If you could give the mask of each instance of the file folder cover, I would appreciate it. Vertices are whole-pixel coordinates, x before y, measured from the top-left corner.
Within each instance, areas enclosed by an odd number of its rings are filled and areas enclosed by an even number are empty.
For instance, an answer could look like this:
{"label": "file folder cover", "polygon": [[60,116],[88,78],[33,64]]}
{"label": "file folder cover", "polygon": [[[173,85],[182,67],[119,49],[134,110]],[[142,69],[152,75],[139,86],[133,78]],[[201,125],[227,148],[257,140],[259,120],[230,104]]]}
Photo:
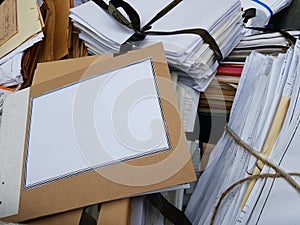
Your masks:
{"label": "file folder cover", "polygon": [[[122,68],[147,59],[152,58],[154,71],[157,79],[157,85],[162,109],[171,149],[163,151],[157,151],[153,154],[135,158],[128,161],[89,170],[61,179],[53,180],[37,187],[25,188],[26,166],[23,166],[23,170],[19,209],[19,214],[10,217],[4,218],[5,221],[18,222],[66,211],[93,204],[122,198],[146,192],[193,181],[196,179],[194,170],[184,132],[178,111],[172,83],[170,77],[167,63],[163,52],[162,43],[139,50],[130,52],[117,57],[110,55],[95,57],[99,60],[95,62],[88,62],[76,71],[68,73],[58,66],[52,67],[55,78],[49,78],[43,82],[43,70],[37,70],[35,81],[37,81],[30,89],[30,101],[33,98],[78,82],[84,77],[92,81],[96,74],[104,74],[115,69]],[[27,124],[27,136],[24,151],[25,155],[27,151],[27,145],[30,123],[29,116],[31,115],[28,113]],[[62,160],[67,165],[73,162],[72,155],[67,159]],[[79,61],[74,59],[70,61],[65,61],[71,66],[71,62],[75,64]],[[31,155],[27,155],[24,159],[24,165],[26,165],[26,160]],[[53,145],[55,146],[55,140],[51,140]],[[136,123],[131,126],[138,126]],[[161,146],[168,146],[163,143]],[[29,113],[31,108],[27,109]],[[32,172],[41,172],[36,170]],[[37,78],[41,75],[41,79]],[[58,62],[58,65],[63,62]]]}

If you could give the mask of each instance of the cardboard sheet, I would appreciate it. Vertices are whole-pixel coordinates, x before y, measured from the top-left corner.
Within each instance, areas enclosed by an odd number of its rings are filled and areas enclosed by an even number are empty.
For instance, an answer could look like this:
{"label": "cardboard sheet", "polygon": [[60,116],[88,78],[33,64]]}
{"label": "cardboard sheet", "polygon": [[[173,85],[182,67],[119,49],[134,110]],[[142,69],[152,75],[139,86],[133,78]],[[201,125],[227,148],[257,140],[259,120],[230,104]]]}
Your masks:
{"label": "cardboard sheet", "polygon": [[[111,58],[104,60],[101,56],[92,62],[88,62],[79,69],[70,73],[65,73],[63,66],[52,66],[54,77],[43,78],[39,79],[45,71],[40,68],[35,75],[35,80],[40,82],[34,83],[30,90],[30,99],[48,92],[79,81],[84,78],[92,79],[95,75],[114,70],[145,59],[151,57],[153,61],[154,70],[157,78],[157,85],[161,102],[162,109],[170,139],[171,150],[139,158],[114,165],[86,172],[31,189],[24,189],[24,181],[22,185],[19,211],[18,215],[3,218],[8,221],[17,222],[67,211],[101,202],[105,202],[159,189],[193,181],[196,179],[187,143],[179,114],[167,63],[163,51],[162,44],[156,44],[156,45],[115,57],[109,55]],[[27,117],[27,126],[31,123]],[[76,65],[76,60],[73,60],[73,65]],[[25,177],[23,167],[23,181]],[[26,144],[24,150],[24,155],[26,152]]]}
{"label": "cardboard sheet", "polygon": [[56,60],[60,59],[65,56],[69,53],[69,39],[70,41],[69,33],[70,35],[69,29],[73,29],[72,28],[68,26],[70,25],[69,21],[70,1],[68,1],[54,0],[55,10],[55,23],[54,44],[55,47],[54,52],[54,60]]}
{"label": "cardboard sheet", "polygon": [[70,37],[72,29],[71,25],[69,21],[70,1],[52,0],[45,0],[41,7],[45,20],[45,26],[43,30],[45,36],[40,53],[39,60],[41,62],[47,62],[61,59],[69,53],[70,41]]}
{"label": "cardboard sheet", "polygon": [[97,225],[116,225],[114,224],[123,225],[129,225],[130,223],[132,205],[132,201],[130,198],[126,198],[128,199],[117,200],[105,203],[101,205],[101,207]]}
{"label": "cardboard sheet", "polygon": [[80,223],[81,218],[83,209],[78,209],[67,212],[58,214],[56,214],[51,216],[47,216],[42,218],[29,221],[24,222],[28,225],[71,225],[79,225]]}

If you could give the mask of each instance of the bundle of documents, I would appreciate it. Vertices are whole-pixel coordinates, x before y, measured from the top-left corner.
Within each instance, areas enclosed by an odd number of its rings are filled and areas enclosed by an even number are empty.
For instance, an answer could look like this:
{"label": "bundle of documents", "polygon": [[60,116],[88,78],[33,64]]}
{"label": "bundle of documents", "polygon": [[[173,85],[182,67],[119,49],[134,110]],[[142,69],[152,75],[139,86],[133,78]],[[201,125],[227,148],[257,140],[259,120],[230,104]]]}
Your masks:
{"label": "bundle of documents", "polygon": [[42,40],[43,36],[42,29],[43,23],[36,0],[23,1],[21,0],[5,0],[0,6],[0,85],[9,86],[20,84],[24,81],[21,72],[21,64],[23,53],[25,50]]}
{"label": "bundle of documents", "polygon": [[[295,46],[290,47],[286,54],[280,54],[276,57],[272,56],[267,56],[254,52],[247,58],[235,98],[227,128],[211,155],[206,169],[202,175],[187,207],[186,213],[193,224],[263,224],[297,224],[299,220],[300,181],[299,177],[281,178],[265,178],[244,183],[239,181],[244,178],[248,178],[249,174],[256,175],[270,173],[274,176],[285,173],[279,171],[299,172],[299,167],[297,151],[299,139],[298,129],[299,121],[299,95],[300,81],[299,76],[300,42],[298,41]],[[268,157],[275,166],[265,160],[261,160]],[[250,158],[250,153],[257,156]],[[257,166],[264,171],[259,172]],[[261,151],[261,155],[255,153]]]}
{"label": "bundle of documents", "polygon": [[[273,15],[277,13],[291,4],[292,0],[241,0],[242,4],[243,10],[246,10],[251,8],[255,8],[256,10],[256,15],[247,22],[247,26],[254,27],[264,27],[268,24],[270,19]],[[254,32],[250,30],[249,29],[248,34],[254,33]]]}
{"label": "bundle of documents", "polygon": [[[164,47],[169,65],[178,71],[179,75],[179,81],[183,82],[189,86],[198,90],[203,91],[214,77],[218,64],[214,52],[203,40],[199,35],[184,32],[180,34],[164,35],[164,32],[171,32],[194,29],[203,29],[210,33],[215,40],[225,58],[237,44],[243,36],[242,15],[240,1],[234,0],[230,0],[220,4],[220,0],[204,1],[197,1],[193,0],[181,1],[172,1],[170,0],[145,2],[136,0],[128,0],[127,3],[133,7],[138,14],[141,22],[140,27],[144,27],[155,16],[163,9],[171,5],[175,6],[158,20],[151,24],[151,28],[146,36],[144,40],[134,43],[134,48],[144,47],[157,42],[163,42]],[[70,15],[73,21],[74,26],[81,30],[80,37],[84,41],[90,52],[95,54],[100,53],[118,52],[122,44],[132,36],[136,32],[121,24],[106,12],[93,1],[90,1],[72,9]],[[160,35],[151,34],[151,32],[160,32]],[[212,7],[214,9],[212,14],[211,12]]]}
{"label": "bundle of documents", "polygon": [[[255,51],[260,53],[265,54],[276,56],[280,53],[285,53],[292,44],[288,37],[284,37],[283,35],[278,32],[263,32],[258,34],[248,35],[243,38],[233,50],[226,58],[225,61],[230,62],[245,62],[246,57],[250,55],[251,51],[255,50]],[[295,30],[296,31],[285,31],[289,34],[296,39],[300,37],[300,32]]]}
{"label": "bundle of documents", "polygon": [[297,39],[299,36],[299,31],[285,31],[292,36],[290,37],[282,35],[284,34],[277,32],[264,32],[257,34],[249,35],[245,36],[229,55],[224,60],[218,68],[217,73],[215,78],[200,97],[199,108],[199,118],[201,123],[202,131],[200,134],[200,140],[205,142],[210,141],[215,144],[222,134],[224,126],[229,117],[229,116],[236,90],[246,57],[254,50],[265,55],[269,55],[276,56],[281,53],[285,53],[293,43],[291,37]]}

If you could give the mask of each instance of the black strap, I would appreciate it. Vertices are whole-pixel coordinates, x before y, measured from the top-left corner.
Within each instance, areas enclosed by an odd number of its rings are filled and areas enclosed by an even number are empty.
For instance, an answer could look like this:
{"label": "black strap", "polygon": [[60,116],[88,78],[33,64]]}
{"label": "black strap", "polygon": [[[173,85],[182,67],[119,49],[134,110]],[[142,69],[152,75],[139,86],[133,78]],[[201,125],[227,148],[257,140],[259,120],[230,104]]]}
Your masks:
{"label": "black strap", "polygon": [[108,13],[108,5],[102,0],[93,0],[93,2],[94,2],[100,7]]}
{"label": "black strap", "polygon": [[[108,9],[108,13],[111,15],[118,21],[122,24],[127,26],[135,31],[140,31],[140,19],[138,13],[126,2],[122,0],[111,0],[109,3]],[[123,8],[128,16],[131,22],[130,22],[116,9],[120,7]],[[120,21],[120,16],[123,19],[121,20]],[[124,24],[123,21],[126,21]]]}
{"label": "black strap", "polygon": [[242,16],[244,18],[243,22],[246,23],[248,22],[248,20],[256,16],[256,9],[254,8],[249,8],[245,10]]}
{"label": "black strap", "polygon": [[[269,26],[263,27],[246,27],[245,25],[245,28],[259,31],[268,32],[279,32],[290,44],[291,45],[295,45],[296,41],[296,38],[287,32],[283,30],[274,28],[274,27]],[[244,19],[244,21],[242,22],[247,23],[248,21],[248,20],[256,16],[256,9],[254,8],[250,8],[246,10],[245,10],[243,15],[242,16]]]}
{"label": "black strap", "polygon": [[196,29],[189,29],[166,32],[162,32],[156,31],[150,32],[152,31],[145,32],[146,34],[159,35],[164,35],[183,34],[194,34],[198,35],[202,38],[204,42],[208,44],[213,51],[217,59],[217,60],[221,61],[223,58],[221,50],[220,50],[218,45],[215,40],[209,33],[207,30],[199,28],[194,28]]}
{"label": "black strap", "polygon": [[[114,17],[117,21],[126,26],[134,30],[136,32],[130,37],[121,45],[120,52],[124,52],[132,50],[133,43],[137,45],[148,35],[164,35],[187,34],[194,34],[198,35],[202,38],[204,42],[208,44],[213,51],[218,61],[221,61],[223,58],[222,53],[219,47],[214,38],[210,35],[208,31],[200,28],[181,30],[171,31],[167,32],[159,31],[148,31],[151,29],[151,25],[165,15],[181,2],[183,0],[175,0],[168,5],[159,12],[142,28],[140,28],[140,19],[138,14],[129,4],[122,0],[111,0],[108,6],[103,0],[92,0],[108,13]],[[129,22],[116,8],[121,7],[124,9],[130,20]]]}
{"label": "black strap", "polygon": [[151,25],[155,22],[157,21],[165,15],[181,2],[183,1],[181,0],[174,0],[154,16],[143,28],[143,30],[147,30],[151,29]]}
{"label": "black strap", "polygon": [[175,225],[192,225],[192,224],[183,212],[174,206],[170,203],[163,197],[161,193],[154,193],[156,194],[145,195],[145,198],[155,207],[160,211],[162,215],[163,215]]}

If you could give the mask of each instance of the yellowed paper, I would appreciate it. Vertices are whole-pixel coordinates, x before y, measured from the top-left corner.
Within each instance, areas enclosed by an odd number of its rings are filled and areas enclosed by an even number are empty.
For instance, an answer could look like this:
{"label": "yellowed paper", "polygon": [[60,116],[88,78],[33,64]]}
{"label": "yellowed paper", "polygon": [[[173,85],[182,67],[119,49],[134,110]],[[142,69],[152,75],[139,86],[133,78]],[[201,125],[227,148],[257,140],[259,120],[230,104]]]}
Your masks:
{"label": "yellowed paper", "polygon": [[0,58],[1,58],[18,47],[25,42],[35,35],[42,31],[42,26],[40,17],[39,10],[39,9],[36,3],[36,0],[15,0],[17,5],[17,15],[18,33],[16,34],[5,42],[4,44],[0,46]]}
{"label": "yellowed paper", "polygon": [[[272,125],[265,143],[262,150],[262,154],[267,158],[268,158],[279,135],[283,125],[289,105],[290,101],[290,98],[286,96],[282,96],[282,97],[275,115]],[[252,180],[249,184],[245,193],[243,201],[242,200],[241,208],[245,208],[244,207],[253,189],[256,182],[256,180]],[[262,170],[264,166],[264,164],[262,161],[258,160],[255,168],[253,172],[253,175],[259,175]]]}
{"label": "yellowed paper", "polygon": [[5,0],[0,6],[0,46],[2,45],[8,40],[16,34],[18,33],[17,14],[17,0]]}

